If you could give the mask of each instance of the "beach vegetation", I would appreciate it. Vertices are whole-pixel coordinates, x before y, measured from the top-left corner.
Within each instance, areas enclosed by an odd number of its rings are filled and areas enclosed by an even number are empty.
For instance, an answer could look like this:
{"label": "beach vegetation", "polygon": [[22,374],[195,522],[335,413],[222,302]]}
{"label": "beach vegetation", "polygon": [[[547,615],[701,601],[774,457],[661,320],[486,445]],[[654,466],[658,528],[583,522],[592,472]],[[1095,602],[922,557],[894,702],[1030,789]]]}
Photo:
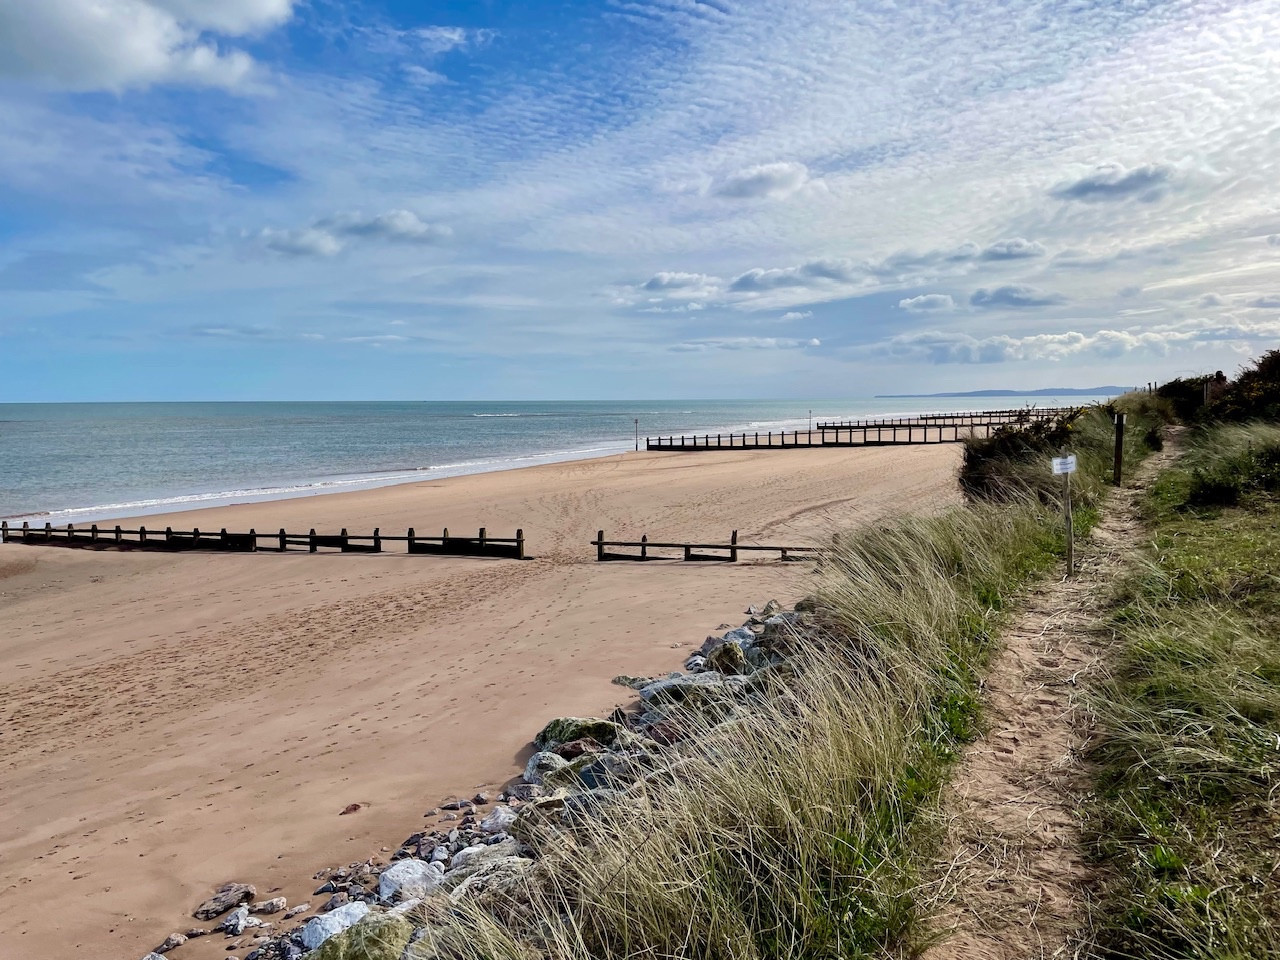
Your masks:
{"label": "beach vegetation", "polygon": [[[1079,531],[1092,525],[1111,462],[1111,411],[1093,407],[1046,427],[1037,444],[990,444],[992,495],[937,515],[905,517],[834,535],[824,555],[812,594],[802,604],[810,625],[791,640],[785,661],[752,673],[737,700],[690,698],[680,703],[684,735],[649,773],[628,785],[590,792],[590,815],[570,817],[571,797],[536,799],[520,817],[517,833],[537,859],[502,896],[459,901],[416,932],[411,955],[476,960],[690,958],[734,960],[882,957],[924,937],[939,895],[931,865],[942,841],[938,798],[956,758],[981,729],[980,683],[997,645],[1001,621],[1026,585],[1058,564],[1066,547],[1055,489],[1033,483],[1034,471],[1049,474],[1046,454],[1063,430],[1082,463]],[[1162,422],[1161,404],[1124,399],[1142,424]],[[1145,452],[1145,425],[1129,448],[1133,463]],[[1003,487],[995,484],[1000,468],[1011,473]]]}
{"label": "beach vegetation", "polygon": [[1102,734],[1090,757],[1097,771],[1097,792],[1085,806],[1092,853],[1108,878],[1093,912],[1100,957],[1241,958],[1280,955],[1280,893],[1275,842],[1280,833],[1280,569],[1280,426],[1271,422],[1212,426],[1188,432],[1185,455],[1152,485],[1144,504],[1152,541],[1119,589],[1112,620],[1117,639],[1108,658],[1108,673],[1088,699]]}

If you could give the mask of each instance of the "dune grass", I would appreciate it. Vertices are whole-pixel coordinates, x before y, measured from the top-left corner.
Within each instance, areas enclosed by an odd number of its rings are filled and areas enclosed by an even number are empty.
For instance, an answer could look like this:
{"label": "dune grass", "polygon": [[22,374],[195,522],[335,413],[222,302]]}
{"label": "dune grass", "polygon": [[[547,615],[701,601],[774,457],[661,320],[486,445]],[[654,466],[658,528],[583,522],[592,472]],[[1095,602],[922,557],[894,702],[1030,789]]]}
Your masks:
{"label": "dune grass", "polygon": [[[751,678],[754,695],[694,717],[692,734],[658,772],[602,803],[593,816],[568,831],[557,818],[527,820],[520,834],[539,856],[522,885],[507,895],[454,905],[425,924],[408,957],[465,960],[624,960],[819,960],[893,955],[905,951],[934,911],[938,888],[925,878],[940,841],[934,809],[953,762],[980,726],[979,686],[1007,608],[1025,585],[1059,563],[1066,544],[1054,495],[1027,490],[928,517],[909,517],[835,536],[817,574],[813,600],[817,629],[797,637],[788,661]],[[1110,412],[1093,410],[1078,420],[1072,444],[1081,458],[1079,529],[1091,525],[1110,464]],[[1048,472],[1047,449],[1036,447],[1002,465],[1027,477]]]}
{"label": "dune grass", "polygon": [[1099,954],[1104,957],[1229,958],[1280,956],[1279,802],[1280,772],[1280,505],[1271,476],[1280,453],[1280,426],[1249,424],[1202,429],[1191,435],[1185,457],[1155,483],[1145,506],[1154,534],[1153,546],[1122,589],[1114,619],[1118,637],[1107,678],[1090,702],[1104,735],[1092,758],[1099,768],[1098,796],[1087,806],[1093,849],[1112,877],[1098,903]]}

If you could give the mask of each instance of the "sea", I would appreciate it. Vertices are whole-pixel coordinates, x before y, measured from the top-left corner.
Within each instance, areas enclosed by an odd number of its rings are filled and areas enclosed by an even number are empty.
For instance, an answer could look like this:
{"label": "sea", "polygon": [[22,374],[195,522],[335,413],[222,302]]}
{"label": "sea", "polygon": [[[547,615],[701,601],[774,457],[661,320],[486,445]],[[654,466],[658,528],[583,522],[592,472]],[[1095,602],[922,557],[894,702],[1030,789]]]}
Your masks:
{"label": "sea", "polygon": [[600,401],[243,402],[0,404],[0,518],[66,524],[145,515],[199,507],[300,497],[614,454],[644,446],[645,436],[803,429],[811,422],[924,412],[1088,404],[1106,397],[1003,396],[984,398],[704,401]]}

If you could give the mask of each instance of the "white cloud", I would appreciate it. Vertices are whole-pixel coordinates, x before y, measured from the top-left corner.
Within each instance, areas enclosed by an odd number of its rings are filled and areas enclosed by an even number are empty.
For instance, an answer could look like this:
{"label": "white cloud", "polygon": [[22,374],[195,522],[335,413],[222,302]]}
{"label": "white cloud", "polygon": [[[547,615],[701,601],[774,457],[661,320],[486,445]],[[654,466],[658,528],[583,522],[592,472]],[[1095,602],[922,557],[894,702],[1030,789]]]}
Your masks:
{"label": "white cloud", "polygon": [[327,257],[336,255],[342,248],[341,242],[330,232],[312,227],[291,230],[275,230],[265,227],[259,235],[267,248],[276,252],[293,256],[318,256]]}
{"label": "white cloud", "polygon": [[1051,195],[1059,199],[1089,202],[1105,202],[1122,200],[1134,197],[1149,202],[1160,198],[1168,187],[1174,169],[1166,165],[1156,164],[1147,164],[1128,169],[1118,163],[1108,163],[1099,166],[1089,173],[1076,179],[1060,183],[1051,190]]}
{"label": "white cloud", "polygon": [[1045,255],[1046,251],[1042,244],[1019,237],[996,241],[982,251],[981,258],[987,260],[1010,260],[1040,257]]}
{"label": "white cloud", "polygon": [[469,47],[481,46],[491,41],[495,34],[492,30],[467,28],[452,26],[430,26],[409,31],[407,34],[425,54],[434,56]]}
{"label": "white cloud", "polygon": [[249,55],[211,37],[241,38],[278,26],[291,18],[294,0],[55,0],[6,0],[0,7],[0,75],[45,87],[68,90],[119,90],[158,83],[172,83],[231,88],[244,86],[256,68]]}
{"label": "white cloud", "polygon": [[1264,309],[1269,309],[1280,308],[1280,295],[1273,294],[1256,297],[1246,301],[1246,306],[1251,308]]}
{"label": "white cloud", "polygon": [[673,345],[670,349],[679,352],[702,352],[726,350],[730,351],[743,350],[787,350],[816,347],[821,346],[821,341],[816,338],[803,339],[793,338],[758,337],[729,337],[725,338],[705,338],[690,340]]}
{"label": "white cloud", "polygon": [[791,322],[811,319],[813,315],[812,311],[788,311],[781,316],[780,320],[784,322]]}
{"label": "white cloud", "polygon": [[953,299],[950,295],[942,294],[927,294],[899,300],[898,307],[911,312],[931,312],[953,310],[955,305]]}
{"label": "white cloud", "polygon": [[780,199],[792,195],[803,187],[809,180],[809,171],[803,163],[780,162],[746,168],[725,178],[713,191],[716,196],[734,199],[748,199],[763,198]]}
{"label": "white cloud", "polygon": [[971,305],[983,308],[1026,308],[1047,306],[1065,302],[1066,298],[1059,294],[1042,290],[1025,284],[1010,284],[994,288],[979,288],[972,293],[969,299]]}
{"label": "white cloud", "polygon": [[264,228],[259,235],[268,248],[277,252],[297,256],[334,256],[344,248],[344,239],[373,239],[412,244],[432,244],[446,239],[453,233],[447,226],[425,223],[414,213],[402,209],[371,216],[360,214],[342,214],[320,220],[307,227],[283,231]]}
{"label": "white cloud", "polygon": [[1057,362],[1075,359],[1113,359],[1133,354],[1161,357],[1176,349],[1197,350],[1208,344],[1221,343],[1248,349],[1280,336],[1280,322],[1249,322],[1231,319],[1220,321],[1200,319],[1175,323],[1130,328],[1031,334],[1022,336],[998,335],[979,337],[956,331],[925,331],[898,335],[876,345],[874,352],[898,358],[940,364],[973,364],[1019,362]]}
{"label": "white cloud", "polygon": [[1227,305],[1227,301],[1221,296],[1215,292],[1207,292],[1195,302],[1199,308],[1204,309],[1222,307]]}
{"label": "white cloud", "polygon": [[1266,242],[1271,246],[1276,247],[1280,247],[1280,234],[1271,234],[1266,237]]}

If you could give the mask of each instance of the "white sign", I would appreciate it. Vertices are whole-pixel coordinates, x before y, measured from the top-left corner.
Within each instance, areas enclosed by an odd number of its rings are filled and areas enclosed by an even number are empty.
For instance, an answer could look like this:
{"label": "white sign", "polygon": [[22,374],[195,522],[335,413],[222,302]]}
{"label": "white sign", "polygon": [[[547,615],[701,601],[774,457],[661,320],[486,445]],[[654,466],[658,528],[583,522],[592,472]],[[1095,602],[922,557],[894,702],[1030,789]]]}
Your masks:
{"label": "white sign", "polygon": [[1061,474],[1067,474],[1075,472],[1077,468],[1077,457],[1073,454],[1065,457],[1052,458],[1053,473],[1056,475]]}

